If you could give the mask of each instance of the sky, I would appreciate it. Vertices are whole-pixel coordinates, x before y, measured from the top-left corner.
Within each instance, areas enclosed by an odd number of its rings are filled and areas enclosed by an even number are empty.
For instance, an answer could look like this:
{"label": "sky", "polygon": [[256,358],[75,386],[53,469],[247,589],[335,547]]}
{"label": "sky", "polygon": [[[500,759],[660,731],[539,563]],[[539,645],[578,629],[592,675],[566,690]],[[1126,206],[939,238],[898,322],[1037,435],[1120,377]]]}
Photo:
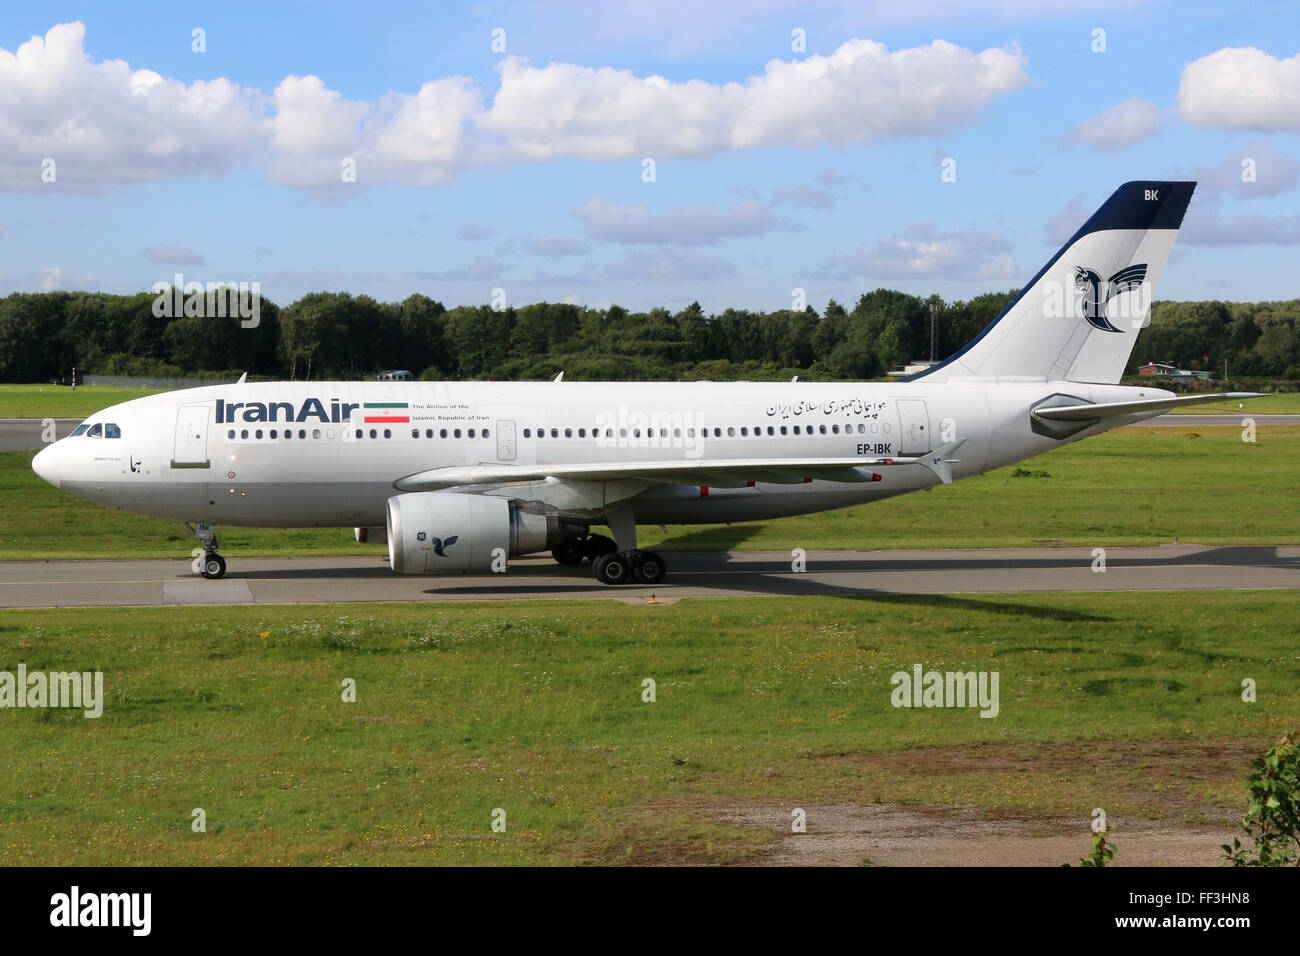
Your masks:
{"label": "sky", "polygon": [[845,303],[878,286],[959,300],[1024,284],[1119,183],[1135,179],[1196,179],[1200,183],[1156,298],[1254,300],[1300,298],[1300,9],[1289,3],[1241,6],[1132,0],[934,0],[735,4],[695,0],[438,4],[407,2],[10,2],[0,9],[0,293],[61,289],[137,293],[181,274],[186,282],[253,282],[280,305],[311,291],[344,291],[396,302],[417,291],[451,305],[564,301],[593,306],[779,309]]}

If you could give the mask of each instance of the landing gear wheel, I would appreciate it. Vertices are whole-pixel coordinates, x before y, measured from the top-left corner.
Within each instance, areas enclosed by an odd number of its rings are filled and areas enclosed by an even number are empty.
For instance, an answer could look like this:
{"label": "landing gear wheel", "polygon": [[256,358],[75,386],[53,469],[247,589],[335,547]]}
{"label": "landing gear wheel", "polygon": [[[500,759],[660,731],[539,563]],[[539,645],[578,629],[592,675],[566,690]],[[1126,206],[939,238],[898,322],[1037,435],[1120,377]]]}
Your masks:
{"label": "landing gear wheel", "polygon": [[601,555],[612,553],[617,550],[615,542],[611,539],[605,536],[597,534],[587,535],[585,542],[585,557],[594,563]]}
{"label": "landing gear wheel", "polygon": [[593,563],[593,572],[596,579],[607,585],[616,585],[624,583],[627,579],[631,570],[629,561],[621,554],[614,552],[600,555]]}
{"label": "landing gear wheel", "polygon": [[587,556],[586,548],[583,542],[576,539],[572,539],[561,543],[552,550],[552,556],[559,564],[569,566],[579,565],[583,563]]}
{"label": "landing gear wheel", "polygon": [[662,581],[666,572],[666,567],[664,561],[657,553],[645,551],[647,552],[639,552],[633,562],[633,570],[637,581],[643,584],[653,585]]}
{"label": "landing gear wheel", "polygon": [[200,573],[204,578],[211,579],[219,579],[223,577],[226,571],[226,563],[224,558],[215,551],[206,555],[203,559]]}

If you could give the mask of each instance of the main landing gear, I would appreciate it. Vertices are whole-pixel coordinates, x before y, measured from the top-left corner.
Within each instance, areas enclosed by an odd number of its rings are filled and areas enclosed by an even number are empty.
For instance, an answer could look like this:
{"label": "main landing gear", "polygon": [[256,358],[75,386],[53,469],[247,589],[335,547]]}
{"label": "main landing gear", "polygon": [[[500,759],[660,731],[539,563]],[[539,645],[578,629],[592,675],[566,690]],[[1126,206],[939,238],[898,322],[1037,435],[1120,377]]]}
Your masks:
{"label": "main landing gear", "polygon": [[202,555],[198,554],[199,549],[195,548],[194,570],[203,577],[209,579],[219,579],[223,577],[226,571],[226,561],[217,551],[218,543],[212,524],[200,523],[190,527],[196,538],[200,541],[202,548]]}
{"label": "main landing gear", "polygon": [[609,585],[616,585],[626,583],[656,584],[662,581],[666,572],[666,566],[662,558],[655,552],[634,550],[616,551],[599,556],[593,564],[593,573],[597,580]]}
{"label": "main landing gear", "polygon": [[634,525],[631,536],[631,547],[620,549],[615,540],[601,534],[589,534],[584,538],[576,538],[565,541],[552,550],[553,557],[561,565],[576,566],[588,561],[592,564],[594,577],[602,583],[612,585],[637,583],[652,585],[662,581],[666,572],[665,562],[658,553],[638,550],[635,546]]}

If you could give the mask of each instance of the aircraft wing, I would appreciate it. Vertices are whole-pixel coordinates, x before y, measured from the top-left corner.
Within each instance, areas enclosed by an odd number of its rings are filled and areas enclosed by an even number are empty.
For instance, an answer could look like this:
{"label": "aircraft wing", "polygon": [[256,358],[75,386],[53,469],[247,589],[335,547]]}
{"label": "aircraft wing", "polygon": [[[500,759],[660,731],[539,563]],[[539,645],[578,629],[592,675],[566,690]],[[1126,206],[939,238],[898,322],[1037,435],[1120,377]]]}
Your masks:
{"label": "aircraft wing", "polygon": [[394,487],[403,492],[436,490],[468,485],[504,484],[552,479],[576,481],[607,481],[623,479],[638,479],[659,483],[726,487],[743,486],[751,482],[796,484],[815,479],[842,482],[868,482],[882,480],[875,468],[916,465],[927,468],[938,476],[943,483],[952,483],[951,466],[957,460],[946,457],[964,443],[964,439],[918,457],[858,458],[715,459],[638,462],[521,465],[493,463],[432,469],[403,477],[394,482]]}
{"label": "aircraft wing", "polygon": [[1056,421],[1091,421],[1131,414],[1227,400],[1243,400],[1260,396],[1264,393],[1253,393],[1239,392],[1189,396],[1141,401],[1037,407],[1031,413],[1038,418]]}

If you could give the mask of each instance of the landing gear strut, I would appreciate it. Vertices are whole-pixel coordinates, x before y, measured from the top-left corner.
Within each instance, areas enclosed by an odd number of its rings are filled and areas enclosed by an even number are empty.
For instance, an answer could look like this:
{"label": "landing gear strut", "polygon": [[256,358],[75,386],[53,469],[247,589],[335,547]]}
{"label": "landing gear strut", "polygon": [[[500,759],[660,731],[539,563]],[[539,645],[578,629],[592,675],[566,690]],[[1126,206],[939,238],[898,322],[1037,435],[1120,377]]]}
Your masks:
{"label": "landing gear strut", "polygon": [[193,564],[194,570],[203,577],[209,579],[219,579],[224,576],[226,569],[226,561],[217,551],[218,543],[213,526],[206,523],[200,523],[190,528],[202,545],[202,555],[196,554]]}

